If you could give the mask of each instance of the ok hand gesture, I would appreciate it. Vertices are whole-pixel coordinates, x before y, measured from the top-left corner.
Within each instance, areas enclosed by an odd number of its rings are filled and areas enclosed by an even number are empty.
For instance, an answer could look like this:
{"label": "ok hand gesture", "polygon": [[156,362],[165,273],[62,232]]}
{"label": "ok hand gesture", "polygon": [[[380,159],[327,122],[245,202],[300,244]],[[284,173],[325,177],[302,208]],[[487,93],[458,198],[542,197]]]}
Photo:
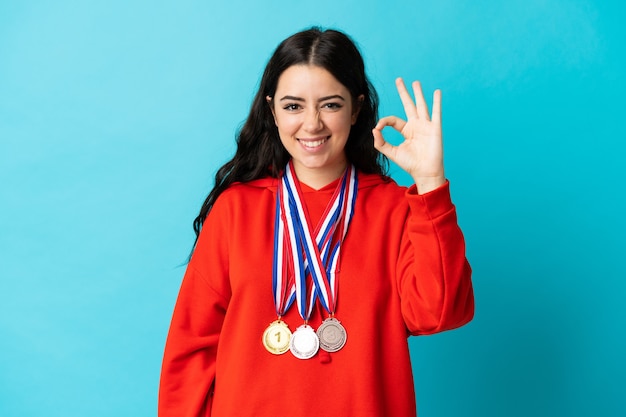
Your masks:
{"label": "ok hand gesture", "polygon": [[[418,193],[423,194],[433,190],[445,183],[443,160],[441,117],[441,90],[435,90],[433,97],[433,108],[431,117],[423,95],[420,83],[416,81],[412,84],[415,102],[411,97],[402,79],[398,78],[395,83],[402,102],[407,119],[406,121],[396,116],[388,116],[379,120],[373,131],[375,148],[411,175],[417,186]],[[385,141],[382,131],[385,126],[389,126],[401,133],[404,139],[397,147]]]}

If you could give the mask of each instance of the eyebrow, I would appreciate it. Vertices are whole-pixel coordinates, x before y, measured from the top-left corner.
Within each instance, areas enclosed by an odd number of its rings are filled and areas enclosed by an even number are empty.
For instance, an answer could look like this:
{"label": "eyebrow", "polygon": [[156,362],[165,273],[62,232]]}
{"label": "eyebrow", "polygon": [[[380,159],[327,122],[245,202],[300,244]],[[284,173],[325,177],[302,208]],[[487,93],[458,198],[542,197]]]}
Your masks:
{"label": "eyebrow", "polygon": [[[331,95],[329,96],[321,97],[317,102],[321,102],[333,99],[338,99],[344,101],[346,100],[340,95]],[[305,99],[299,97],[286,95],[288,96],[286,96],[282,97],[279,101],[283,101],[287,100],[294,101],[305,101]]]}

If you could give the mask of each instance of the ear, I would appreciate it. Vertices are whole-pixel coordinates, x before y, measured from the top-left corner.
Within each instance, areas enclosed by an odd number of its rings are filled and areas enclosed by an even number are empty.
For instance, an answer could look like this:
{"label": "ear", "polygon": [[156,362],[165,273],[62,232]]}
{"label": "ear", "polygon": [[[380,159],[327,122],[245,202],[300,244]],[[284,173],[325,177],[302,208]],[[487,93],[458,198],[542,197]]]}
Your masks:
{"label": "ear", "polygon": [[355,101],[353,110],[352,115],[351,123],[353,126],[356,122],[364,100],[364,95],[359,95]]}
{"label": "ear", "polygon": [[267,97],[266,95],[266,101],[271,110],[274,120],[275,124],[277,124],[276,119],[276,114],[274,108],[273,98],[272,97],[268,95]]}

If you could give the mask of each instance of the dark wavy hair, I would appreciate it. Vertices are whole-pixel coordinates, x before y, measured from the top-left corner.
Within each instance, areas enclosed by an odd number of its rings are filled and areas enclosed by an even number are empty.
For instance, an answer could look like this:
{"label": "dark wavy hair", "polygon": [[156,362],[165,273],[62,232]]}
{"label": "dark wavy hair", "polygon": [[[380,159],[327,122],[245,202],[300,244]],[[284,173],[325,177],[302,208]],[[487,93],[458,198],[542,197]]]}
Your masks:
{"label": "dark wavy hair", "polygon": [[268,176],[278,177],[291,157],[281,143],[271,109],[265,97],[274,97],[279,78],[286,69],[294,65],[314,65],[325,69],[350,91],[353,103],[358,103],[359,96],[363,97],[356,123],[352,126],[345,148],[347,159],[359,170],[366,173],[377,173],[386,176],[388,160],[374,148],[372,130],[375,126],[378,116],[378,96],[373,86],[366,76],[362,56],[353,41],[345,34],[336,30],[323,30],[315,27],[295,34],[284,40],[273,53],[265,69],[257,92],[253,100],[249,114],[237,136],[237,149],[234,157],[217,171],[213,188],[205,200],[198,215],[193,222],[193,227],[196,234],[196,243],[205,219],[220,194],[235,182],[245,182]]}

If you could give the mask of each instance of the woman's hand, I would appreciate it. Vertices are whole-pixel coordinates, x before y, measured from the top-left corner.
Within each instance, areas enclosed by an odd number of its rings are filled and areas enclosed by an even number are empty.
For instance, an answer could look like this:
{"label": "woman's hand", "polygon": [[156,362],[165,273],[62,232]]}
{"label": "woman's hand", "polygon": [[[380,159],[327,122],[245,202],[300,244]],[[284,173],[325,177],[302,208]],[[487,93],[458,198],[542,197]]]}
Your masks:
{"label": "woman's hand", "polygon": [[[388,116],[379,120],[373,131],[375,148],[411,175],[417,186],[418,194],[424,194],[437,188],[445,183],[443,160],[441,117],[441,90],[435,90],[433,97],[433,108],[431,117],[423,95],[420,83],[416,80],[412,85],[415,97],[415,102],[411,97],[402,79],[398,77],[396,84],[406,115],[407,121],[395,116]],[[385,126],[390,126],[402,134],[404,141],[396,147],[385,141],[382,132]]]}

